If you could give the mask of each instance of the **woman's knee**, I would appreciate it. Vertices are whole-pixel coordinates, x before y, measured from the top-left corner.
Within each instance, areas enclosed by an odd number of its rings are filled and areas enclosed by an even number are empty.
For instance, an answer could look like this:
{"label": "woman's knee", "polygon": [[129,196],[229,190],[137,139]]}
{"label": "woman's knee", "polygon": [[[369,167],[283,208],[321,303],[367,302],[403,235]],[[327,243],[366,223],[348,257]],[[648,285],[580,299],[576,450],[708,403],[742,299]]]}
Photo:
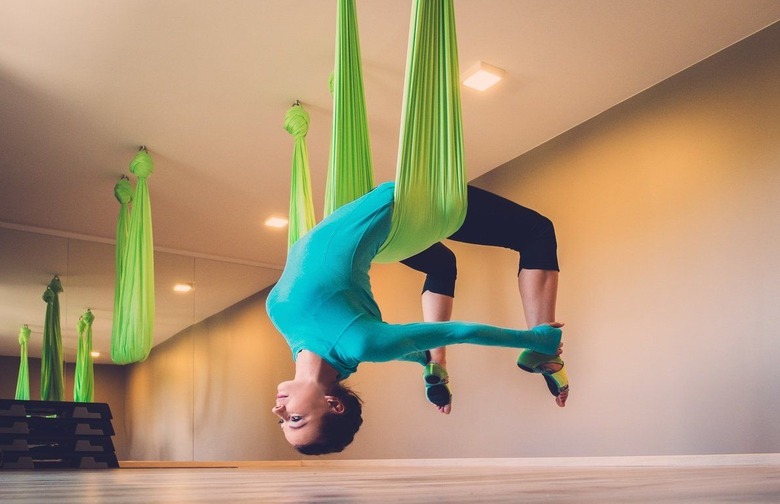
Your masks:
{"label": "woman's knee", "polygon": [[525,268],[530,269],[558,270],[559,268],[557,257],[557,240],[554,225],[551,219],[539,214],[534,225],[532,235],[523,244],[519,249],[520,255],[520,262],[519,269]]}
{"label": "woman's knee", "polygon": [[423,292],[428,291],[453,297],[457,275],[457,260],[455,255],[450,249],[443,247],[438,252],[437,262],[426,267],[426,279],[423,288]]}

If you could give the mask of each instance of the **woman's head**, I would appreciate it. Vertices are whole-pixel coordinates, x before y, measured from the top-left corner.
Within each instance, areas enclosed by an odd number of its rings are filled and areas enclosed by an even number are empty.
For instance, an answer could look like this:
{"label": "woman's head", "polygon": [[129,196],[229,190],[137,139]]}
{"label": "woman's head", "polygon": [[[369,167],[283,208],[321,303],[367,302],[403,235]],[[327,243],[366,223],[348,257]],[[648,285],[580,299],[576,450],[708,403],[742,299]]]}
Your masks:
{"label": "woman's head", "polygon": [[280,419],[280,425],[287,440],[301,453],[309,455],[316,455],[339,452],[351,443],[362,422],[362,402],[358,395],[339,383],[335,383],[329,390],[324,390],[315,382],[293,380],[279,384],[276,406],[272,410]]}

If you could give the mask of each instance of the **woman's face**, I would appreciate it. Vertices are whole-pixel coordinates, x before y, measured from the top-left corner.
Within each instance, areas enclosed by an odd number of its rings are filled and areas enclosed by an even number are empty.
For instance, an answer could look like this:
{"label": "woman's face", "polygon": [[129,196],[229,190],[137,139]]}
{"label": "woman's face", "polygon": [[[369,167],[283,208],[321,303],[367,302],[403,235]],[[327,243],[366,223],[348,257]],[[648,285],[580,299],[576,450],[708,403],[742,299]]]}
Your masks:
{"label": "woman's face", "polygon": [[293,445],[305,445],[317,440],[320,433],[320,426],[324,415],[335,410],[332,401],[332,396],[327,396],[322,388],[315,382],[293,380],[279,383],[276,403],[272,410],[280,419],[280,425],[288,442]]}

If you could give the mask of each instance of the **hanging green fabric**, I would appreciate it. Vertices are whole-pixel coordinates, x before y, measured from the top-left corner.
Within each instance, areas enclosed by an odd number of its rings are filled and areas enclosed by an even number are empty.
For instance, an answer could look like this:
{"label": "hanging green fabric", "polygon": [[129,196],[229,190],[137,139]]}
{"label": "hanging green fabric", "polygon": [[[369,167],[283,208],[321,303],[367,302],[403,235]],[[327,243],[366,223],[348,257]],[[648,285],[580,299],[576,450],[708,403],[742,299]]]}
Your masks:
{"label": "hanging green fabric", "polygon": [[358,198],[374,188],[373,172],[364,89],[355,0],[339,0],[337,10],[337,30],[334,68],[332,86],[334,108],[331,146],[326,187],[324,216],[328,215],[341,206]]}
{"label": "hanging green fabric", "polygon": [[126,244],[123,251],[117,238],[117,257],[122,257],[117,262],[117,283],[114,314],[112,329],[111,356],[114,363],[123,364],[142,361],[148,357],[152,345],[154,318],[154,265],[151,208],[147,180],[153,171],[153,162],[146,149],[141,149],[130,164],[130,170],[138,179],[132,204]]}
{"label": "hanging green fabric", "polygon": [[55,276],[50,283],[43,295],[43,299],[47,304],[43,333],[43,339],[41,369],[41,399],[47,401],[62,401],[64,397],[64,367],[62,346],[60,316],[59,295],[63,290],[59,277]]}
{"label": "hanging green fabric", "polygon": [[94,316],[89,309],[79,319],[77,326],[78,330],[78,345],[74,384],[74,401],[79,402],[94,402],[94,372],[93,359],[91,354],[92,350],[92,324],[94,320]]}
{"label": "hanging green fabric", "polygon": [[288,234],[288,248],[292,246],[296,241],[314,227],[315,223],[308,151],[306,141],[309,123],[309,115],[300,104],[296,104],[288,110],[285,116],[284,128],[294,137],[294,146],[292,166]]}
{"label": "hanging green fabric", "polygon": [[30,339],[31,331],[27,325],[21,327],[18,339],[20,347],[20,363],[15,398],[17,400],[30,400],[30,386],[28,360],[28,343]]}
{"label": "hanging green fabric", "polygon": [[453,0],[415,0],[409,37],[403,111],[396,178],[395,205],[390,235],[375,260],[379,262],[392,262],[404,259],[422,251],[438,241],[449,236],[460,228],[466,215],[466,180],[464,162],[457,42]]}
{"label": "hanging green fabric", "polygon": [[115,289],[113,319],[113,326],[118,325],[119,315],[121,311],[120,307],[122,279],[122,273],[124,270],[124,256],[127,248],[130,218],[130,207],[135,191],[127,177],[123,175],[114,187],[114,195],[120,205],[117,221],[116,234],[115,260],[116,264],[115,281]]}

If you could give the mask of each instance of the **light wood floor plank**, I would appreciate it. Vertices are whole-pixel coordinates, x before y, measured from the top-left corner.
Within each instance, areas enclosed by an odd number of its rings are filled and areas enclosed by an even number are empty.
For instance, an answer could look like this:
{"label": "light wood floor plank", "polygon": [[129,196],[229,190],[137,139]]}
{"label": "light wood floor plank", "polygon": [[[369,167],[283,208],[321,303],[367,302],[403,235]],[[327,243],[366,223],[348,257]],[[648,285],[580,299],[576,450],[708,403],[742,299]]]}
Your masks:
{"label": "light wood floor plank", "polygon": [[554,468],[410,466],[406,467],[384,467],[360,464],[343,466],[230,468],[130,469],[87,471],[0,471],[0,502],[20,504],[46,502],[89,504],[94,503],[185,503],[244,502],[273,503],[419,503],[428,502],[453,503],[540,503],[563,502],[590,503],[712,503],[717,502],[780,503],[780,466],[696,467],[672,467]]}

